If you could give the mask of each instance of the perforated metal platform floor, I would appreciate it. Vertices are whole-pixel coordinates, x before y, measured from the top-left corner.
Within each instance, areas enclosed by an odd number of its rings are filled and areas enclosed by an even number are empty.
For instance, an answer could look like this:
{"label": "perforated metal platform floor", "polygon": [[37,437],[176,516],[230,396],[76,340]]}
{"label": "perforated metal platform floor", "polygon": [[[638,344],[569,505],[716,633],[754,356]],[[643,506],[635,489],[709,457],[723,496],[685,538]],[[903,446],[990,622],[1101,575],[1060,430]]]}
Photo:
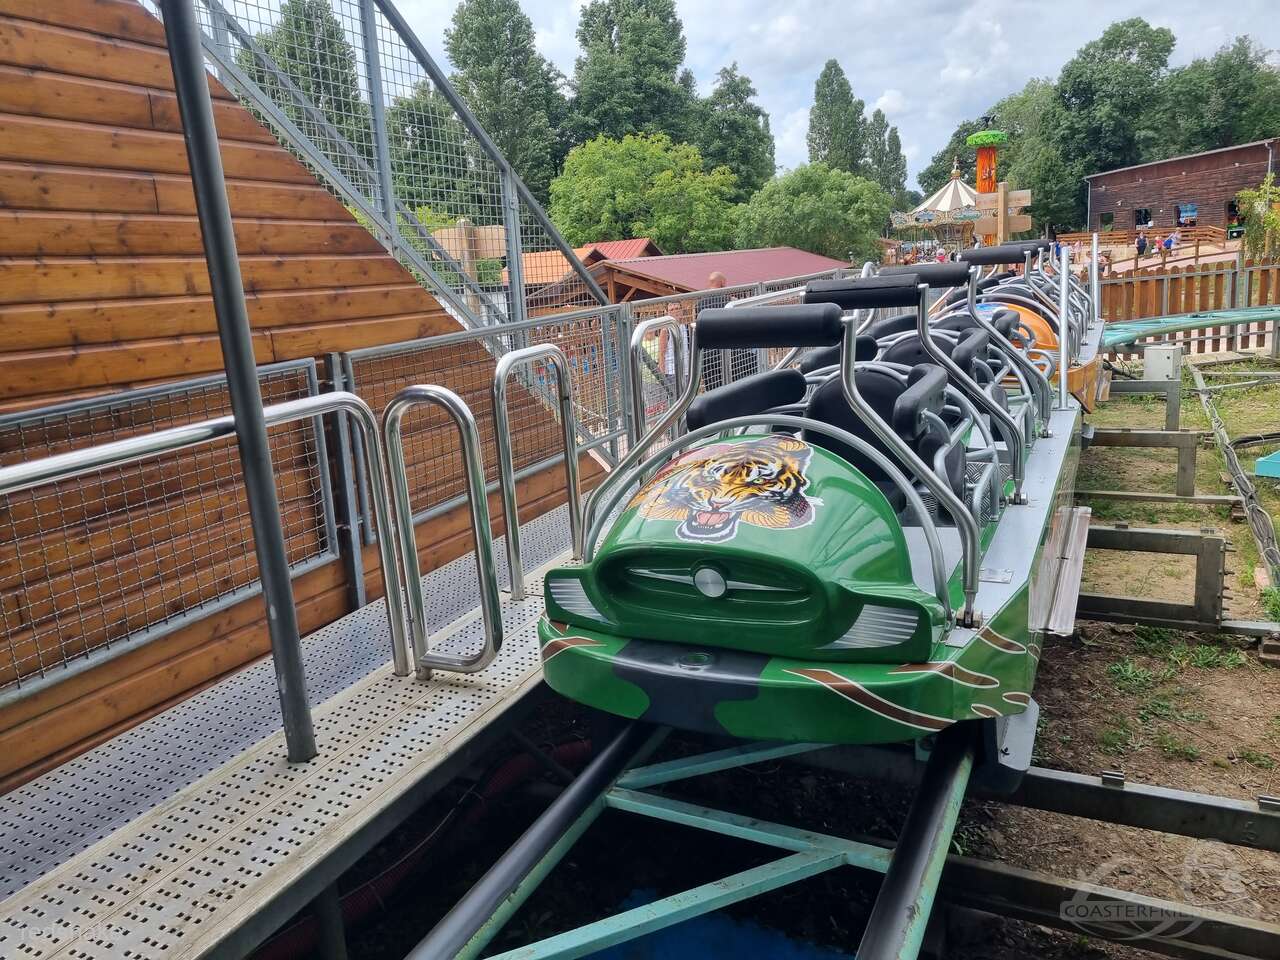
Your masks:
{"label": "perforated metal platform floor", "polygon": [[[392,675],[385,610],[378,601],[306,637],[303,650],[320,756],[301,766],[286,763],[272,665],[263,660],[0,799],[0,927],[0,958],[185,958],[217,953],[236,955],[315,894],[312,868],[340,851],[352,861],[361,851],[345,851],[351,838],[376,827],[422,780],[443,767],[532,690],[540,680],[535,621],[542,611],[540,572],[567,551],[567,520],[562,507],[522,527],[523,554],[534,571],[527,599],[515,604],[503,593],[504,645],[495,663],[479,674],[421,681]],[[457,653],[478,646],[481,634],[474,560],[469,554],[423,578],[434,645]],[[276,920],[263,920],[268,903]]]}

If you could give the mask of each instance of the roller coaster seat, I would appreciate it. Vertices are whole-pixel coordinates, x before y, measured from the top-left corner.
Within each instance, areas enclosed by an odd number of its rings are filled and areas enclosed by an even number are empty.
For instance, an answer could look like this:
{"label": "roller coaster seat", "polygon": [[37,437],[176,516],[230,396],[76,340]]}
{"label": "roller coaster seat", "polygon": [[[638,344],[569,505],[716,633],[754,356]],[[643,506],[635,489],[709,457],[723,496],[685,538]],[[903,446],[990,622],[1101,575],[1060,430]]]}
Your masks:
{"label": "roller coaster seat", "polygon": [[[884,422],[907,443],[926,464],[932,466],[937,452],[950,443],[949,433],[939,420],[925,417],[926,411],[941,417],[948,381],[945,371],[939,366],[924,364],[911,368],[905,379],[888,366],[869,362],[856,369],[858,391]],[[815,390],[809,401],[806,415],[810,418],[844,430],[866,441],[893,461],[898,458],[854,412],[845,398],[840,378],[834,376]],[[882,470],[867,458],[845,444],[817,431],[806,431],[803,436],[806,441],[825,448],[846,460],[875,483],[899,513],[905,508],[905,496]],[[962,444],[951,449],[945,460],[945,480],[959,496],[964,496],[966,460]]]}

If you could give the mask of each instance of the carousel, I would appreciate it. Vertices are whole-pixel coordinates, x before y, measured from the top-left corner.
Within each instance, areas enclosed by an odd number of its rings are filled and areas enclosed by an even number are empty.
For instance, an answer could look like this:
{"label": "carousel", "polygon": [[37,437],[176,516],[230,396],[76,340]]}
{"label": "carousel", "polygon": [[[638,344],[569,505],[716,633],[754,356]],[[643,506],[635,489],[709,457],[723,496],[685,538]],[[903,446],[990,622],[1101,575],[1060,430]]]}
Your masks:
{"label": "carousel", "polygon": [[963,181],[958,161],[954,164],[950,180],[910,211],[890,214],[893,231],[900,236],[899,249],[900,262],[912,262],[935,257],[940,249],[950,254],[972,245],[975,225],[981,216],[978,207],[978,191]]}

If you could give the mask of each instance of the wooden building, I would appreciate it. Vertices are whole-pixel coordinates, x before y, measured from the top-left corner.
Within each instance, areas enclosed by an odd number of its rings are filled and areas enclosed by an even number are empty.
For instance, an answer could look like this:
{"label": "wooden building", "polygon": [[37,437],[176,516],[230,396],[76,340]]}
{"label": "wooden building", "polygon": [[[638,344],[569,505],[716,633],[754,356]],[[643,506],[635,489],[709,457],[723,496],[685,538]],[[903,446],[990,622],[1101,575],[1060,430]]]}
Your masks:
{"label": "wooden building", "polygon": [[1257,187],[1280,159],[1280,137],[1098,173],[1085,178],[1088,185],[1088,230],[1103,233],[1110,231],[1130,231],[1144,227],[1156,230],[1167,230],[1177,227],[1209,226],[1230,229],[1239,217],[1233,200],[1240,190]]}
{"label": "wooden building", "polygon": [[[163,26],[134,0],[0,0],[0,416],[222,371],[222,360]],[[41,502],[32,493],[0,498],[0,692],[41,674],[50,680],[28,695],[0,700],[0,792],[268,652],[269,642],[261,597],[211,605],[228,587],[256,579],[256,564],[233,446],[217,454],[198,447],[114,480],[69,481]],[[459,324],[220,83],[209,78],[257,361],[292,361],[456,331]],[[0,436],[0,465],[228,412],[224,395],[215,402],[144,404],[88,422],[65,416]],[[406,376],[450,386],[472,405],[490,441],[492,355],[470,340],[421,362],[411,373],[372,370],[356,390],[378,411]],[[329,464],[319,464],[300,427],[272,430],[286,531],[307,549],[316,483],[327,482]],[[340,560],[329,559],[294,577],[300,628],[312,632],[351,610],[353,591]],[[470,550],[469,518],[464,505],[436,515],[416,530],[424,572]],[[515,389],[511,416],[518,457],[552,452],[558,427],[540,402]],[[78,656],[120,639],[148,609],[149,640],[64,680],[56,672],[72,647]],[[521,516],[535,516],[564,501],[562,470],[533,472],[520,485]],[[441,503],[460,488],[461,479],[419,464],[410,479]],[[452,433],[422,416],[411,440],[423,451],[446,449]],[[382,593],[376,548],[363,550],[365,587],[371,600]],[[594,459],[582,459],[586,484],[601,472]],[[165,615],[190,612],[175,629],[165,628]],[[499,530],[501,508],[496,494],[489,504]]]}

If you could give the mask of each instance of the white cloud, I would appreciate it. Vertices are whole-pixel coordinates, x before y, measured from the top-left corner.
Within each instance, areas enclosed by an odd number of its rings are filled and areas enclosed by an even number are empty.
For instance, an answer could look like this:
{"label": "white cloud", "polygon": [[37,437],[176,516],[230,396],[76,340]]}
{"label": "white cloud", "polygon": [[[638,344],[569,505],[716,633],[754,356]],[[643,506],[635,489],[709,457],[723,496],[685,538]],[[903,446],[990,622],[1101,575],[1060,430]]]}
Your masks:
{"label": "white cloud", "polygon": [[[1054,76],[1080,46],[1099,35],[1112,20],[1138,15],[1173,30],[1179,42],[1172,59],[1176,65],[1210,53],[1238,34],[1250,33],[1263,47],[1280,48],[1280,17],[1274,16],[1276,0],[1237,0],[1232,4],[1205,4],[1200,0],[1127,0],[1122,4],[1101,0],[1075,0],[1070,4],[1030,4],[1023,0],[904,0],[890,5],[876,0],[676,0],[688,41],[687,62],[705,93],[719,68],[735,60],[759,91],[759,102],[772,115],[779,165],[793,166],[806,160],[804,136],[815,79],[828,57],[838,59],[858,96],[883,110],[901,134],[913,176],[946,142],[958,122],[974,118],[1033,77]],[[575,32],[580,9],[588,0],[520,0],[537,28],[538,48],[566,74],[571,74],[577,52]],[[457,0],[397,0],[397,5],[432,54],[443,60],[443,35]]]}

